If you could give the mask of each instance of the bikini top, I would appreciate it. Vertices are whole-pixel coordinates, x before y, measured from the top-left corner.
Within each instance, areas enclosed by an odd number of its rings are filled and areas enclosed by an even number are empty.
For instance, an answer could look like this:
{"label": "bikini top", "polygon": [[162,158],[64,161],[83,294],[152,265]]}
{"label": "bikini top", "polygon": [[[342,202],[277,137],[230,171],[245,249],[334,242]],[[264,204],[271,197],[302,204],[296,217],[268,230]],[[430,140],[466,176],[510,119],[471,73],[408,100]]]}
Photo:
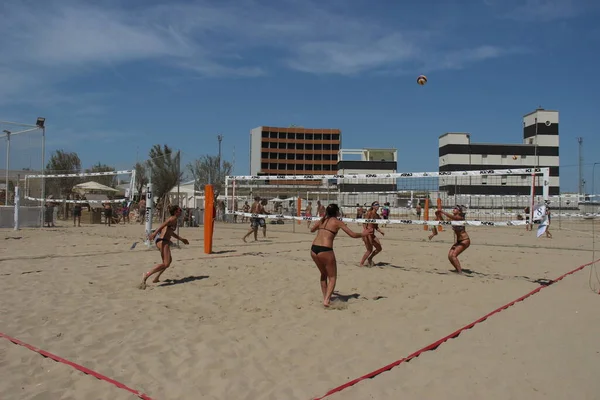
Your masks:
{"label": "bikini top", "polygon": [[323,227],[320,227],[317,229],[321,230],[325,230],[331,233],[335,236],[337,235],[337,232],[335,232],[329,229],[325,228],[325,226],[329,221],[329,220],[328,218]]}

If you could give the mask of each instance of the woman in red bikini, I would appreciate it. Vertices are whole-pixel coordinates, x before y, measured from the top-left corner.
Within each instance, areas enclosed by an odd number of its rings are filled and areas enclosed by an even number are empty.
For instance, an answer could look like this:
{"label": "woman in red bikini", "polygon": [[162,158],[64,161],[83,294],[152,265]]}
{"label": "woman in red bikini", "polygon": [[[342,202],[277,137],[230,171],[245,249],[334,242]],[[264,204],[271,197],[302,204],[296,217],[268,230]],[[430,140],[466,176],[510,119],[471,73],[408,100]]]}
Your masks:
{"label": "woman in red bikini", "polygon": [[182,210],[179,206],[174,205],[169,208],[170,215],[172,215],[149,236],[149,239],[154,241],[161,254],[162,262],[147,272],[143,274],[140,289],[146,289],[146,282],[149,277],[158,272],[158,274],[153,281],[153,283],[158,283],[160,276],[170,265],[172,260],[170,246],[171,248],[171,237],[181,240],[185,245],[189,244],[188,240],[179,236],[176,234],[177,222]]}
{"label": "woman in red bikini", "polygon": [[325,211],[325,215],[311,227],[311,232],[318,232],[312,244],[311,251],[311,256],[320,272],[320,283],[323,296],[323,305],[328,308],[335,288],[337,277],[337,264],[335,254],[333,250],[333,243],[337,234],[340,229],[353,238],[360,238],[367,233],[357,233],[348,228],[347,225],[338,219],[340,212],[339,207],[335,204],[329,204]]}
{"label": "woman in red bikini", "polygon": [[[448,253],[448,258],[458,274],[462,274],[462,268],[458,256],[470,246],[470,239],[467,233],[464,225],[451,225],[456,238],[456,242],[452,246]],[[465,221],[465,206],[456,205],[453,210],[452,214],[445,212],[440,209],[437,210],[451,220],[456,221]]]}
{"label": "woman in red bikini", "polygon": [[[382,246],[380,241],[375,235],[375,231],[379,232],[382,236],[385,235],[376,223],[368,223],[363,225],[363,240],[366,250],[358,266],[363,267],[366,260],[368,266],[374,266],[373,258],[382,251]],[[379,204],[376,200],[368,210],[364,218],[369,220],[376,219],[382,219],[377,212],[379,208]]]}

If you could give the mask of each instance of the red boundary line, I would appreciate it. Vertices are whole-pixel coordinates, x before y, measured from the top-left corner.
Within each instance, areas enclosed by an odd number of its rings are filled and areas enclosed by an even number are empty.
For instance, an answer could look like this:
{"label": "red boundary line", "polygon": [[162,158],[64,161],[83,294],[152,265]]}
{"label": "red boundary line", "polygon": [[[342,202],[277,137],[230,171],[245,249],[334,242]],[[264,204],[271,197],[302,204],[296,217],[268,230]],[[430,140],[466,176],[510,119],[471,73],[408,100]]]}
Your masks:
{"label": "red boundary line", "polygon": [[94,377],[100,380],[108,382],[121,389],[123,389],[131,393],[144,400],[152,400],[152,398],[117,381],[89,369],[85,367],[48,352],[40,349],[0,332],[0,337],[4,338],[17,345],[22,346],[54,361],[68,365],[83,373]]}
{"label": "red boundary line", "polygon": [[320,400],[354,385],[366,379],[371,379],[383,373],[388,371],[405,362],[408,362],[425,352],[435,350],[442,344],[448,340],[458,337],[465,330],[473,328],[475,325],[484,321],[491,316],[512,306],[518,302],[522,301],[535,294],[547,287],[563,279],[567,276],[575,273],[586,267],[594,264],[600,261],[600,259],[588,263],[580,266],[573,270],[568,272],[553,280],[548,284],[540,286],[523,296],[504,305],[465,326],[450,334],[413,353],[408,356],[372,372],[348,382],[329,391],[321,397],[314,398],[313,400]]}

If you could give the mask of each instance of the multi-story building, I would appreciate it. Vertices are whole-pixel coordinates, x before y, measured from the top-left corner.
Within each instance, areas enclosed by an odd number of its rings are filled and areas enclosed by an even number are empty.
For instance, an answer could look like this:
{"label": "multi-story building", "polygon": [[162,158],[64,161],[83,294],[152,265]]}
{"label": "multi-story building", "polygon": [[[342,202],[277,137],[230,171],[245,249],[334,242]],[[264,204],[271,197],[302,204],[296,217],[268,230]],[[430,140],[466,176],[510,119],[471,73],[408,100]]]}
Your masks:
{"label": "multi-story building", "polygon": [[299,127],[275,127],[261,126],[251,130],[250,137],[250,175],[257,175],[333,175],[337,173],[338,155],[341,144],[341,131],[337,129],[311,129]]}
{"label": "multi-story building", "polygon": [[[337,169],[339,175],[360,174],[384,174],[397,172],[397,149],[368,149],[343,149],[339,151]],[[366,192],[389,191],[395,191],[397,187],[395,178],[379,178],[360,181],[341,180],[338,185],[340,192]],[[348,159],[350,155],[358,156],[361,158],[357,160]]]}
{"label": "multi-story building", "polygon": [[[523,117],[523,142],[519,144],[504,144],[472,143],[470,133],[447,133],[439,137],[439,172],[495,169],[527,168],[534,167],[549,167],[550,171],[549,190],[550,195],[560,195],[559,176],[559,112],[539,108]],[[471,195],[529,195],[531,188],[531,181],[528,176],[509,176],[497,177],[483,175],[459,179],[441,177],[439,183],[439,190],[450,195],[458,194]],[[543,182],[540,178],[536,183],[535,191],[536,195],[541,195]]]}

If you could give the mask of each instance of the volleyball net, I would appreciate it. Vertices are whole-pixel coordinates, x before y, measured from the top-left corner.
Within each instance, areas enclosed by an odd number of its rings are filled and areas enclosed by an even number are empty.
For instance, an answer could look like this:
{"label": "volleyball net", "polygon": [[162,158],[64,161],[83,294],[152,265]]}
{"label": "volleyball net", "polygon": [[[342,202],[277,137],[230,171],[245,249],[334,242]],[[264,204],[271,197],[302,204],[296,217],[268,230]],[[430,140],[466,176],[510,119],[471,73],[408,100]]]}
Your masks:
{"label": "volleyball net", "polygon": [[[240,218],[263,218],[273,224],[282,224],[319,219],[319,206],[323,210],[328,204],[335,203],[340,207],[342,221],[361,223],[372,222],[361,217],[361,210],[365,213],[374,201],[380,204],[380,214],[384,219],[376,221],[384,225],[416,225],[433,226],[438,225],[511,226],[525,225],[528,220],[536,220],[535,210],[539,204],[552,206],[549,194],[549,168],[525,168],[519,169],[438,172],[421,172],[374,174],[246,176],[230,176],[226,178],[224,198],[219,203],[225,214],[231,214],[236,221]],[[434,209],[441,208],[448,212],[457,204],[467,208],[467,221],[436,221]],[[265,203],[266,214],[250,213],[249,208],[257,197]]]}
{"label": "volleyball net", "polygon": [[42,173],[26,174],[16,187],[15,193],[14,210],[11,216],[14,220],[13,226],[17,228],[22,227],[34,227],[41,226],[46,218],[44,213],[49,210],[47,206],[50,202],[53,206],[62,205],[62,213],[72,214],[72,208],[74,204],[87,205],[88,212],[95,214],[97,219],[104,204],[108,203],[112,204],[132,201],[135,191],[135,170],[117,170],[115,171],[89,172],[74,173],[70,171],[53,171],[53,173]]}

